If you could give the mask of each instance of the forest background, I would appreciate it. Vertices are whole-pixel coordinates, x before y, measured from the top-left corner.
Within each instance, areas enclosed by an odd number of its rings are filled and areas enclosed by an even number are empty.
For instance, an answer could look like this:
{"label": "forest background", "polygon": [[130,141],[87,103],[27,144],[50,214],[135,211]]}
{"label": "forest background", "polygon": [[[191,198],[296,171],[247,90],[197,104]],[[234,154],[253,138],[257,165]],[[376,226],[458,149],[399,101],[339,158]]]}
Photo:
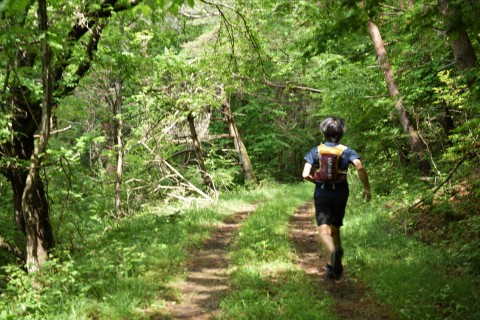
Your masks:
{"label": "forest background", "polygon": [[330,114],[344,118],[348,129],[343,142],[360,153],[370,175],[374,195],[403,232],[430,245],[444,247],[455,260],[450,270],[478,286],[480,261],[479,180],[479,71],[476,52],[480,50],[479,2],[467,0],[409,1],[206,1],[160,0],[48,1],[1,1],[1,36],[0,193],[0,262],[3,267],[0,289],[5,310],[17,310],[5,301],[21,301],[41,289],[21,285],[23,279],[52,264],[59,274],[72,261],[66,258],[84,252],[98,237],[132,219],[147,214],[178,217],[186,207],[215,206],[221,197],[245,189],[259,190],[275,183],[298,184],[305,152],[321,141],[317,123]]}

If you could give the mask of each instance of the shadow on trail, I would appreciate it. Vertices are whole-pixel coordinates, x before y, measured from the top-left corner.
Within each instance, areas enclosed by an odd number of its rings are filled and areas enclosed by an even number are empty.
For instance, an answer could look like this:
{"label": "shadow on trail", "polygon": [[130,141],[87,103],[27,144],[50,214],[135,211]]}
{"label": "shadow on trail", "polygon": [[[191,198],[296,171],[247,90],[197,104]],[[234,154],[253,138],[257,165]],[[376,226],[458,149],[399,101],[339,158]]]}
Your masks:
{"label": "shadow on trail", "polygon": [[326,278],[324,267],[326,263],[326,258],[325,254],[322,250],[314,218],[314,210],[313,201],[308,201],[296,210],[290,221],[290,236],[295,246],[298,259],[298,263],[317,285],[319,289],[331,296],[334,300],[334,312],[342,319],[398,319],[398,316],[394,315],[388,306],[376,301],[373,295],[361,281],[349,275],[348,270],[348,265],[345,265],[344,275],[341,280],[330,280]]}

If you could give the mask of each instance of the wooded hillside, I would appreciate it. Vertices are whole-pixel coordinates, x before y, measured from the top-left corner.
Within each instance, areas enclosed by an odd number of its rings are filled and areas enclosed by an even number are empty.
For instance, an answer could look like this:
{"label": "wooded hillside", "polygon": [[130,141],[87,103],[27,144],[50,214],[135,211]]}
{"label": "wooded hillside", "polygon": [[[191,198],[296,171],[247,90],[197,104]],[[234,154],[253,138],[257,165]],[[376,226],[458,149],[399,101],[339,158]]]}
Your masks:
{"label": "wooded hillside", "polygon": [[478,287],[480,260],[479,183],[480,73],[477,54],[480,50],[480,2],[467,0],[384,1],[192,0],[37,0],[3,0],[0,4],[0,174],[0,263],[1,267],[0,294],[12,294],[7,289],[17,274],[41,272],[42,266],[85,251],[98,236],[144,214],[180,217],[185,207],[216,207],[220,198],[243,189],[259,190],[273,183],[299,183],[306,152],[323,140],[317,125],[323,117],[334,115],[345,119],[348,129],[342,142],[360,153],[370,176],[373,196],[379,207],[390,212],[392,224],[423,243],[448,249],[459,263],[452,268],[458,277],[467,277]]}

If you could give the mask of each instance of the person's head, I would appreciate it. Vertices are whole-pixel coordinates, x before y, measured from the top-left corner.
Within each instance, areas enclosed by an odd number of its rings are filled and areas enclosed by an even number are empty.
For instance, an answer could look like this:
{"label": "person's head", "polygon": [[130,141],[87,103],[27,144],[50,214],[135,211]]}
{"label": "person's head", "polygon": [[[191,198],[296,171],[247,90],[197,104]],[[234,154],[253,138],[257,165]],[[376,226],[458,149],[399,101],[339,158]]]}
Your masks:
{"label": "person's head", "polygon": [[334,117],[328,117],[321,121],[319,126],[321,131],[324,135],[326,141],[331,142],[338,143],[343,136],[346,130],[346,127],[342,119]]}

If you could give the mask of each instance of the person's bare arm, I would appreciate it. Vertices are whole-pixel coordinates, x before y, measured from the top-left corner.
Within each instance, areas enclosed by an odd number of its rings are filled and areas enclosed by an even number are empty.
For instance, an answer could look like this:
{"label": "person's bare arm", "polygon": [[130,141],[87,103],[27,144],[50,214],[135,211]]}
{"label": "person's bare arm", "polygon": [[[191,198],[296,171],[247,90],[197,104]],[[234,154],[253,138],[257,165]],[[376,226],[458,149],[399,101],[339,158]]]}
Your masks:
{"label": "person's bare arm", "polygon": [[364,196],[366,201],[370,201],[371,197],[370,185],[369,182],[368,175],[365,168],[364,168],[362,163],[361,163],[360,159],[355,159],[354,161],[353,159],[353,164],[358,172],[359,176],[364,188],[363,195]]}
{"label": "person's bare arm", "polygon": [[312,165],[307,162],[305,162],[304,168],[302,174],[302,176],[304,179],[313,183],[315,183],[313,176],[311,175],[311,171]]}

